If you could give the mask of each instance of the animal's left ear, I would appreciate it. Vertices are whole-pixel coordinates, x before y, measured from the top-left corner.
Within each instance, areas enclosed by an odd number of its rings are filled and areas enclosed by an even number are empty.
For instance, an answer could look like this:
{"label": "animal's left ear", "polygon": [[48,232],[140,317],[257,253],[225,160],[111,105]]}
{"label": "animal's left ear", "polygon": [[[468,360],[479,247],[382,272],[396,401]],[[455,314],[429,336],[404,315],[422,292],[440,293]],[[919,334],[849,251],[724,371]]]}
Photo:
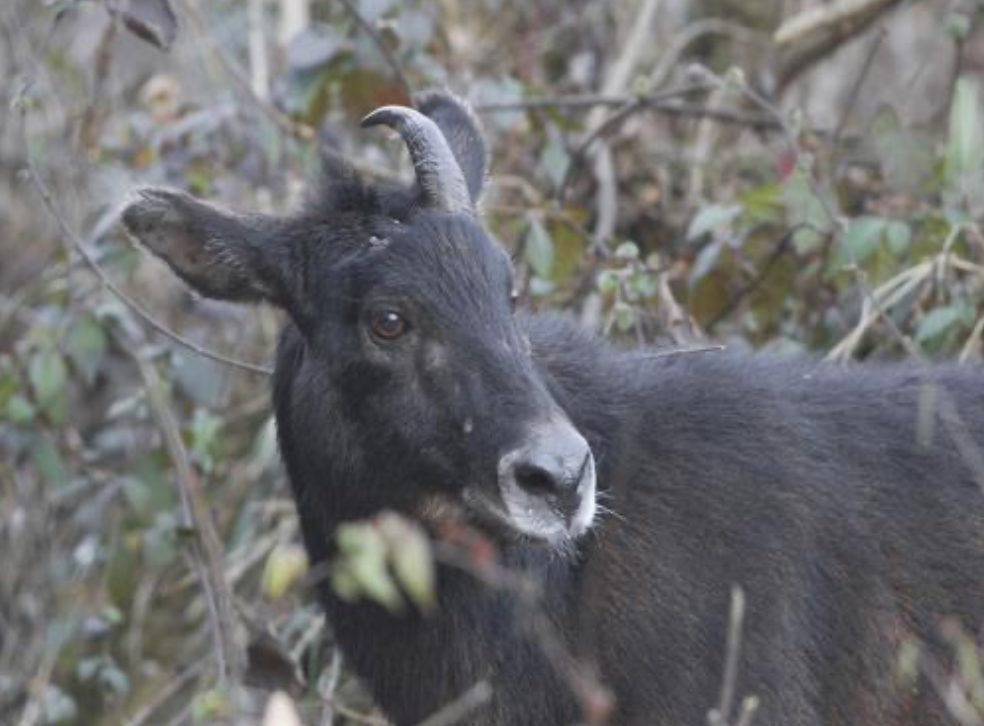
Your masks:
{"label": "animal's left ear", "polygon": [[289,307],[293,275],[289,253],[280,243],[282,221],[272,217],[236,214],[199,200],[183,192],[152,188],[139,191],[139,198],[126,207],[122,215],[122,222],[129,233],[170,266],[172,270],[194,289],[206,297],[243,302],[266,300],[282,307]]}
{"label": "animal's left ear", "polygon": [[443,91],[428,91],[414,97],[415,105],[420,112],[431,119],[441,130],[465,178],[472,204],[477,204],[485,185],[488,163],[486,146],[479,121],[465,102],[449,92]]}

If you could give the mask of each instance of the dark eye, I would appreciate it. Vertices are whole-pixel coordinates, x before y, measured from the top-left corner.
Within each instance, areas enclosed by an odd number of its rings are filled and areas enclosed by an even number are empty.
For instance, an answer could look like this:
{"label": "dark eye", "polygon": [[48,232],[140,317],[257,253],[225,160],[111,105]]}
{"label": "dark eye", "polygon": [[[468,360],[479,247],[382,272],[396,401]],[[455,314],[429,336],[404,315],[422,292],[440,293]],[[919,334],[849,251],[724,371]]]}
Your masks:
{"label": "dark eye", "polygon": [[512,289],[510,293],[510,303],[513,310],[515,311],[520,297],[518,290]]}
{"label": "dark eye", "polygon": [[372,332],[379,338],[385,340],[393,340],[405,334],[409,328],[409,323],[400,313],[390,310],[383,310],[372,313],[371,320],[371,324]]}

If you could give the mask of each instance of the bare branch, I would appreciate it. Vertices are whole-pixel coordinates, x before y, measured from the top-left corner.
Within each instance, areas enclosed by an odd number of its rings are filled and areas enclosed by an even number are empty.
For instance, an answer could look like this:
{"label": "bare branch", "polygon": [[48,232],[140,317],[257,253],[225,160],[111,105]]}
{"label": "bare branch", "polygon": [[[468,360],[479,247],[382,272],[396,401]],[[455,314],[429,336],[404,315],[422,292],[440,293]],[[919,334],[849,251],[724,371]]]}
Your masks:
{"label": "bare branch", "polygon": [[[526,575],[512,571],[493,561],[476,563],[460,545],[445,540],[434,543],[433,554],[438,562],[466,573],[492,589],[510,593],[526,616],[522,626],[540,652],[562,678],[574,695],[588,724],[604,723],[614,703],[611,693],[598,679],[592,668],[576,657],[540,606],[541,590],[538,583]],[[470,532],[466,526],[464,532]]]}
{"label": "bare branch", "polygon": [[712,345],[688,348],[676,349],[645,355],[644,357],[648,359],[658,359],[714,352],[722,352],[726,350],[726,346],[721,343],[716,345]]}
{"label": "bare branch", "polygon": [[168,403],[163,385],[152,364],[133,351],[128,350],[136,363],[144,384],[151,410],[164,438],[165,447],[176,473],[178,490],[185,524],[192,534],[191,554],[207,603],[215,646],[219,682],[228,684],[240,682],[246,669],[247,658],[242,636],[242,628],[234,604],[233,594],[225,578],[222,547],[183,442],[180,430]]}
{"label": "bare branch", "polygon": [[477,708],[486,703],[493,696],[493,691],[488,681],[483,679],[477,682],[466,691],[420,723],[418,726],[452,726],[462,721]]}
{"label": "bare branch", "polygon": [[862,65],[861,69],[850,90],[849,96],[833,134],[834,155],[839,145],[840,139],[860,96],[860,92],[873,66],[874,60],[887,34],[884,28],[880,28],[871,43]]}
{"label": "bare branch", "polygon": [[216,42],[209,29],[205,19],[193,0],[184,0],[183,4],[196,35],[206,45],[230,78],[240,87],[249,101],[262,113],[286,134],[303,141],[310,141],[316,137],[315,130],[310,126],[296,122],[271,103],[267,102],[256,93],[251,80]]}
{"label": "bare branch", "polygon": [[198,662],[190,666],[178,675],[156,694],[125,722],[125,726],[144,726],[163,705],[195,680],[204,670],[204,662]]}
{"label": "bare branch", "polygon": [[399,62],[375,28],[363,17],[351,0],[338,0],[363,31],[369,36],[378,49],[408,98],[412,97],[412,87]]}
{"label": "bare branch", "polygon": [[780,53],[776,74],[776,94],[780,93],[794,80],[814,64],[865,30],[882,15],[899,4],[902,0],[837,0],[832,3],[813,7],[784,21],[776,31],[773,39]]}
{"label": "bare branch", "polygon": [[269,103],[270,72],[266,49],[266,40],[264,32],[265,19],[263,12],[263,6],[264,0],[249,0],[247,8],[248,40],[249,65],[250,69],[250,86],[253,94],[262,102]]}
{"label": "bare branch", "polygon": [[40,177],[32,156],[27,154],[27,171],[45,207],[63,235],[63,241],[78,253],[104,286],[119,300],[153,330],[181,346],[201,356],[222,364],[259,374],[270,375],[273,370],[267,367],[234,359],[212,351],[176,333],[154,317],[151,313],[121,290],[91,254],[77,233],[68,225],[49,190]]}
{"label": "bare branch", "polygon": [[557,199],[562,200],[575,171],[580,167],[592,144],[618,129],[625,120],[640,110],[655,108],[658,103],[706,90],[710,87],[708,83],[698,83],[646,96],[638,96],[618,108],[586,134],[584,138],[572,154],[556,195]]}
{"label": "bare branch", "polygon": [[670,116],[693,118],[709,118],[722,123],[747,127],[762,132],[773,132],[781,130],[781,125],[771,118],[739,109],[713,108],[695,104],[680,103],[673,100],[653,100],[663,94],[641,95],[628,94],[611,96],[596,94],[579,95],[536,97],[518,101],[477,103],[472,105],[476,112],[486,114],[510,112],[518,110],[556,108],[582,110],[597,106],[620,107],[637,104],[642,108]]}

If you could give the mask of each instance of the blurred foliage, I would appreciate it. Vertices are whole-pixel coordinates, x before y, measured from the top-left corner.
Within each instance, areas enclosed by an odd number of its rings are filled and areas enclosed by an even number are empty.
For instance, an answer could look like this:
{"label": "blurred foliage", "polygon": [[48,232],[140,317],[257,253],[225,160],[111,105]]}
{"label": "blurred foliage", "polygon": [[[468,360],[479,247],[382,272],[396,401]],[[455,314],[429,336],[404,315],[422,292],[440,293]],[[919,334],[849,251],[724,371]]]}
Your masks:
{"label": "blurred foliage", "polygon": [[[291,691],[307,724],[332,711],[338,721],[366,716],[372,705],[337,661],[310,593],[262,376],[215,362],[159,335],[96,278],[47,213],[26,170],[31,161],[104,273],[169,328],[209,350],[260,363],[272,357],[278,323],[276,313],[196,300],[158,264],[133,250],[114,223],[121,199],[138,184],[168,184],[248,210],[292,209],[316,172],[318,144],[341,150],[370,178],[408,177],[400,146],[358,131],[357,118],[383,103],[408,103],[407,87],[448,86],[473,101],[488,130],[494,167],[484,217],[519,264],[523,295],[535,308],[563,308],[625,344],[721,342],[780,353],[827,354],[839,360],[899,357],[916,350],[932,358],[980,359],[984,286],[984,156],[982,3],[950,2],[944,25],[904,17],[922,11],[918,2],[895,14],[910,34],[933,34],[942,49],[921,62],[951,59],[945,103],[928,117],[914,118],[906,97],[891,98],[862,113],[859,100],[899,72],[888,60],[818,67],[798,83],[827,90],[810,100],[830,107],[836,126],[816,124],[794,100],[797,81],[779,98],[763,100],[768,53],[756,55],[780,21],[776,3],[663,2],[653,42],[639,52],[627,82],[612,81],[642,3],[361,1],[357,2],[139,0],[94,2],[7,0],[0,9],[0,261],[0,724],[206,724],[245,707],[215,682],[207,602],[192,564],[193,539],[176,484],[176,466],[137,360],[148,363],[169,386],[162,399],[174,414],[188,459],[205,492],[225,554],[224,568],[249,631],[251,683]],[[342,533],[346,558],[329,575],[350,596],[370,595],[393,608],[432,606],[432,575],[424,537],[385,517]],[[969,710],[982,714],[981,683],[965,639],[955,638]],[[702,89],[677,95],[679,110],[650,108],[639,97],[694,84]],[[604,105],[567,102],[600,89],[614,102]],[[677,42],[712,17],[720,25]],[[704,114],[711,106],[733,116],[731,121]]]}

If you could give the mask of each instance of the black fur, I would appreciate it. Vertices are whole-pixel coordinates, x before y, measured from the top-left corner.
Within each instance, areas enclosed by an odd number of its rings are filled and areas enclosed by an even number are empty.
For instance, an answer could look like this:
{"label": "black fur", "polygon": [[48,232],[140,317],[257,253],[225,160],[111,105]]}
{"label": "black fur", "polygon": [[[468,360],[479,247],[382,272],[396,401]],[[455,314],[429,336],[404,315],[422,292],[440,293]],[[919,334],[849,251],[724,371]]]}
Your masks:
{"label": "black fur", "polygon": [[[305,543],[314,564],[330,559],[337,525],[389,508],[415,516],[423,496],[457,497],[466,485],[495,495],[497,457],[524,438],[524,425],[551,407],[560,408],[592,446],[605,508],[594,529],[563,552],[518,540],[502,539],[505,566],[527,573],[543,585],[542,610],[569,650],[594,669],[616,697],[612,724],[703,724],[721,689],[730,589],[739,584],[748,598],[736,692],[761,699],[755,725],[941,724],[953,722],[926,678],[901,687],[895,671],[902,643],[921,642],[923,656],[946,668],[953,650],[939,631],[944,618],[957,618],[971,634],[984,626],[984,499],[974,459],[984,443],[984,376],[979,368],[908,364],[848,367],[722,354],[659,358],[610,346],[559,316],[511,314],[512,273],[508,258],[475,220],[415,209],[412,189],[373,189],[335,161],[328,190],[304,215],[272,225],[259,289],[275,290],[290,316],[279,347],[273,393],[282,452],[296,497]],[[569,682],[529,630],[527,615],[511,596],[443,565],[439,570],[437,614],[396,616],[369,602],[347,603],[322,584],[320,593],[341,648],[395,724],[415,724],[487,677],[495,690],[490,702],[467,718],[473,724],[560,726],[584,719]],[[472,119],[449,99],[427,101],[464,168],[474,198],[484,175],[484,146]],[[371,339],[365,317],[379,303],[396,307],[412,321],[412,333],[388,346]],[[176,267],[190,283],[213,295],[217,288]]]}

